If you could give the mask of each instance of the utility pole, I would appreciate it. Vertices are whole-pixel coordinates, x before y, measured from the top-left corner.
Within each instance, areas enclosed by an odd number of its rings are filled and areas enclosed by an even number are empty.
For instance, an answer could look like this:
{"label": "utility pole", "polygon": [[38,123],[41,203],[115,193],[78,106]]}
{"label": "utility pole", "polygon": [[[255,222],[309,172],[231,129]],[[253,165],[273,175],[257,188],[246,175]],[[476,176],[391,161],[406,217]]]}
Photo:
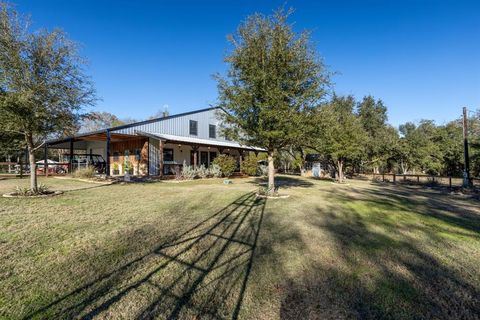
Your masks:
{"label": "utility pole", "polygon": [[463,186],[467,188],[469,188],[472,186],[470,177],[469,166],[468,142],[468,127],[467,108],[463,106],[463,129],[464,151],[464,174]]}

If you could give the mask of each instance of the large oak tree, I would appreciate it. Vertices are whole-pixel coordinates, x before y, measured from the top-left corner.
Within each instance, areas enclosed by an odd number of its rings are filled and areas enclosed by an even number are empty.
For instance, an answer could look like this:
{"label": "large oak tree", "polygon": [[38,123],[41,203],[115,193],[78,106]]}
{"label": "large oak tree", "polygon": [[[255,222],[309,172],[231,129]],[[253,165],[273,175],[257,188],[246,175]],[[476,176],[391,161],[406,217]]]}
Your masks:
{"label": "large oak tree", "polygon": [[44,30],[30,32],[28,20],[23,17],[7,4],[0,4],[0,123],[3,131],[21,134],[25,141],[28,150],[31,176],[30,188],[32,192],[37,193],[36,165],[34,151],[41,147],[47,138],[69,133],[78,129],[79,112],[84,105],[92,104],[95,99],[94,91],[88,77],[83,72],[84,60],[78,56],[78,46],[66,37],[65,33],[58,29],[51,32]]}
{"label": "large oak tree", "polygon": [[274,158],[278,151],[288,147],[300,140],[305,133],[306,117],[325,95],[328,82],[328,74],[321,60],[315,52],[308,32],[296,33],[287,21],[289,14],[279,10],[270,16],[255,14],[250,16],[239,27],[236,33],[227,37],[234,49],[224,58],[230,67],[225,78],[217,75],[220,105],[228,113],[223,117],[227,126],[224,132],[245,144],[264,148],[268,154],[268,192],[274,192]]}
{"label": "large oak tree", "polygon": [[315,132],[310,135],[309,139],[311,147],[319,153],[331,160],[336,170],[336,177],[338,182],[342,183],[344,179],[344,170],[346,165],[362,157],[365,149],[365,138],[366,133],[362,126],[359,118],[355,112],[356,103],[353,96],[340,96],[334,95],[330,102],[319,108],[315,116],[316,123]]}

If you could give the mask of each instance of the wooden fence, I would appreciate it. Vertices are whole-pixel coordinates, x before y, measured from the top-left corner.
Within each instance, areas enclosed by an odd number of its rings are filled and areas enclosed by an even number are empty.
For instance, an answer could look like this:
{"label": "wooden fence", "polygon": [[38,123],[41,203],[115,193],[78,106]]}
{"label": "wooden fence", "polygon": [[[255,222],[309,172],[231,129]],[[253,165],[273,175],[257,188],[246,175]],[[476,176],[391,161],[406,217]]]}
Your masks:
{"label": "wooden fence", "polygon": [[[22,174],[25,175],[29,173],[29,163],[5,162],[0,162],[0,174],[5,176],[10,175],[15,176],[13,175],[18,175]],[[68,174],[69,168],[69,163],[67,162],[65,163],[51,163],[47,164],[48,171],[48,175],[63,175]],[[37,163],[37,168],[36,166],[37,174],[41,175],[45,175],[44,163]]]}
{"label": "wooden fence", "polygon": [[[448,187],[450,188],[461,187],[463,186],[463,177],[439,176],[428,175],[414,174],[396,174],[386,173],[384,174],[363,174],[361,175],[373,180],[387,182],[399,183],[418,184],[435,184]],[[471,178],[473,185],[480,188],[480,178]]]}

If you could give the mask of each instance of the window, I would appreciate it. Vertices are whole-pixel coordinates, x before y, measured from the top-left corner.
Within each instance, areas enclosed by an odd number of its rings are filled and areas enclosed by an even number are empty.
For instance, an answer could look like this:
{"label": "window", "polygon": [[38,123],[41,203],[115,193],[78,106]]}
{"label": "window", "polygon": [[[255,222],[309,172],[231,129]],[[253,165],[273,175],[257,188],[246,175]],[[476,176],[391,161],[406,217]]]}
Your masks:
{"label": "window", "polygon": [[189,125],[189,129],[190,135],[198,135],[198,121],[192,120],[190,120]]}
{"label": "window", "polygon": [[216,125],[214,125],[210,124],[209,127],[209,136],[210,138],[214,138],[215,140],[216,136]]}
{"label": "window", "polygon": [[163,161],[174,161],[174,153],[173,149],[164,149],[163,152]]}
{"label": "window", "polygon": [[113,161],[118,161],[119,159],[119,152],[114,152],[113,155]]}

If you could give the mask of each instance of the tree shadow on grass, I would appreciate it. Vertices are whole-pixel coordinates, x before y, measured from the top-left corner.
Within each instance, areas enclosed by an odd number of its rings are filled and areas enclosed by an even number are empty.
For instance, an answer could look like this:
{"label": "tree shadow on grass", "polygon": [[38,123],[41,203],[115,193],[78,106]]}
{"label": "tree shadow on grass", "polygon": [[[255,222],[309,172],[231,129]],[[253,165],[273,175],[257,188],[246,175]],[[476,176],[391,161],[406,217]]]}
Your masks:
{"label": "tree shadow on grass", "polygon": [[172,239],[159,245],[149,253],[135,259],[62,297],[25,317],[26,318],[76,318],[89,319],[99,315],[144,319],[156,317],[166,319],[188,318],[199,317],[207,319],[238,319],[253,263],[264,212],[265,200],[256,198],[254,194],[249,193],[237,199],[229,205],[193,227]]}
{"label": "tree shadow on grass", "polygon": [[[298,187],[302,188],[306,188],[313,187],[315,184],[308,180],[304,178],[299,177],[291,176],[280,175],[275,177],[275,185],[276,189],[286,189]],[[247,183],[257,185],[266,185],[267,183],[266,178],[261,177],[257,177]]]}
{"label": "tree shadow on grass", "polygon": [[[420,186],[383,186],[385,187],[370,189],[367,193],[372,202],[378,205],[387,205],[395,208],[404,209],[426,217],[437,219],[453,226],[474,232],[480,236],[480,213],[477,206],[471,206],[471,204],[479,204],[474,198],[464,198],[452,196],[438,190],[426,189]],[[465,203],[467,199],[472,202]]]}
{"label": "tree shadow on grass", "polygon": [[[402,222],[381,217],[377,219],[355,210],[354,206],[339,205],[317,208],[318,215],[311,219],[311,224],[330,236],[334,255],[330,258],[324,257],[313,263],[298,277],[287,282],[281,308],[281,319],[330,319],[345,318],[382,319],[386,318],[397,319],[413,318],[420,319],[477,319],[480,314],[480,285],[478,281],[478,270],[462,270],[453,264],[439,259],[435,246],[442,247],[449,244],[437,236],[430,226],[418,226],[417,229],[401,235]],[[362,201],[373,210],[381,203],[392,209],[411,209],[404,198],[392,198],[393,194],[378,195],[379,190],[362,190],[358,196],[337,191],[328,195],[334,199],[333,203],[346,204],[353,201]],[[476,239],[476,234],[468,233],[473,228],[468,224],[463,224],[456,220],[442,219],[456,226],[461,225],[466,229],[466,235]],[[434,246],[424,242],[425,237],[433,239]],[[430,214],[421,210],[410,214]]]}

